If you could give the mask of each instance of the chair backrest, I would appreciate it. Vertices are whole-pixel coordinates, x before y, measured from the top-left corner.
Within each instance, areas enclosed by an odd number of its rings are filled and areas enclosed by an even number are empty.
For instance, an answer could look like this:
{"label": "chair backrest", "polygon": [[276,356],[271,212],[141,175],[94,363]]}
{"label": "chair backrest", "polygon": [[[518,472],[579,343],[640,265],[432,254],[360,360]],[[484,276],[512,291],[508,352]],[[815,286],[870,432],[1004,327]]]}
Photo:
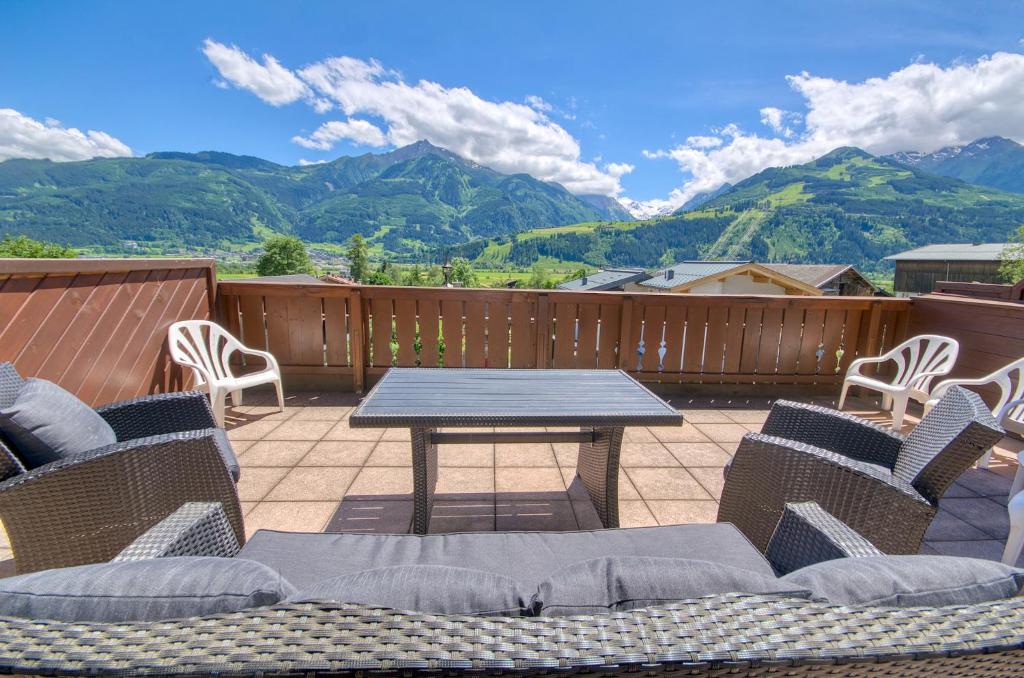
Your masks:
{"label": "chair backrest", "polygon": [[1000,425],[1007,426],[1005,419],[1024,424],[1024,404],[1014,406],[1003,412],[1005,406],[1012,401],[1019,401],[1024,399],[1024,357],[1009,364],[985,378],[1000,388],[1000,395],[992,409],[997,418],[1002,415],[1003,419],[999,421]]}
{"label": "chair backrest", "polygon": [[243,346],[240,342],[216,323],[201,320],[177,321],[171,325],[168,331],[168,341],[172,359],[179,364],[193,368],[197,382],[197,386],[233,377],[229,364],[230,354]]}
{"label": "chair backrest", "polygon": [[895,476],[910,483],[929,501],[936,504],[949,485],[1000,439],[1005,434],[980,396],[959,386],[953,386],[910,433],[902,445],[893,470]]}
{"label": "chair backrest", "polygon": [[893,385],[908,386],[927,392],[934,376],[920,377],[923,373],[947,374],[951,371],[958,356],[959,344],[955,339],[938,335],[918,335],[907,340],[886,354],[896,363],[897,369]]}
{"label": "chair backrest", "polygon": [[[0,366],[0,409],[12,404],[25,381],[10,362],[2,362]],[[13,451],[13,447],[0,433],[0,481],[1,481],[24,472],[25,468]]]}

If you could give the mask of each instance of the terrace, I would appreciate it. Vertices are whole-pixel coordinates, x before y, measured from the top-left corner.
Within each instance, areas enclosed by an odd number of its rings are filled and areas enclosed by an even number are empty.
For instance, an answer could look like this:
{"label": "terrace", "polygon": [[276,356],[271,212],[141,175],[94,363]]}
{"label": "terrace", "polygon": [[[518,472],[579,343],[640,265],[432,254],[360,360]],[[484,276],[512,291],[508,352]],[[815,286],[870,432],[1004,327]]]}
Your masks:
{"label": "terrace", "polygon": [[[248,534],[256,530],[408,532],[412,515],[409,430],[350,428],[346,419],[364,391],[391,365],[428,367],[621,368],[653,388],[685,415],[682,428],[626,428],[619,485],[622,526],[715,522],[725,465],[745,432],[759,430],[773,399],[785,398],[833,406],[846,367],[856,356],[875,355],[908,335],[937,330],[962,341],[958,377],[979,375],[1024,354],[1024,308],[1010,303],[937,296],[914,299],[697,296],[344,286],[313,284],[216,282],[212,262],[205,260],[96,260],[92,261],[7,261],[0,265],[0,361],[11,359],[23,374],[54,380],[92,404],[189,386],[189,377],[169,361],[164,340],[169,323],[184,318],[215,318],[249,345],[271,351],[283,366],[287,402],[285,412],[277,412],[268,394],[247,392],[244,406],[229,408],[227,428],[242,467],[239,491]],[[590,502],[569,486],[575,467],[575,444],[499,444],[441,447],[437,500],[430,526],[431,532],[592,529],[600,525]],[[999,559],[1008,528],[1005,504],[1021,441],[1004,438],[989,470],[970,470],[948,491],[921,551]],[[883,423],[889,419],[874,400],[860,396],[846,409]],[[0,556],[9,571],[11,552],[1,541]],[[921,412],[912,410],[903,427],[912,428]]]}

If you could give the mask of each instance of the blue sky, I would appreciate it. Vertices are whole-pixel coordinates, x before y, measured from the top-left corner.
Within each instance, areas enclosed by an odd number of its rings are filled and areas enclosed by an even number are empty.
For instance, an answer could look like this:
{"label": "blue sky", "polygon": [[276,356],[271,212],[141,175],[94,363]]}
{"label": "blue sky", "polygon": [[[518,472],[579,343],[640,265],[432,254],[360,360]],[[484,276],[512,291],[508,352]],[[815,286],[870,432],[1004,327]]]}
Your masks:
{"label": "blue sky", "polygon": [[[16,112],[0,130],[0,159],[21,154],[74,159],[76,139],[115,154],[210,149],[255,155],[289,165],[384,149],[420,135],[505,171],[527,171],[564,184],[576,192],[601,192],[639,201],[674,202],[771,164],[801,161],[833,143],[857,143],[875,152],[970,141],[972,135],[1000,134],[1024,140],[1024,42],[1024,9],[1019,2],[568,3],[548,2],[265,3],[261,2],[91,3],[8,2],[0,5],[0,108]],[[300,69],[342,56],[378,70],[347,82],[345,91],[319,89]],[[988,98],[999,114],[958,114],[942,106],[968,83]],[[4,139],[29,119],[46,127],[35,146]],[[55,138],[69,128],[101,131],[114,140]],[[270,55],[285,74],[274,81],[263,55]],[[345,123],[314,138],[319,127],[331,121]],[[796,83],[786,78],[805,72],[810,76]]]}

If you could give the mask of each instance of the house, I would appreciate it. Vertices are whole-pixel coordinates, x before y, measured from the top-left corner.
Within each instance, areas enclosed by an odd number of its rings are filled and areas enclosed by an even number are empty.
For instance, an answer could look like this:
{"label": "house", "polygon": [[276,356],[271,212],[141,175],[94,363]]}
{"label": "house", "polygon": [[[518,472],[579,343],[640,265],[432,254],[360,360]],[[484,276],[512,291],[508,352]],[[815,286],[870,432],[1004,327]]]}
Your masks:
{"label": "house", "polygon": [[1003,243],[986,243],[982,244],[936,244],[910,250],[886,257],[886,260],[895,262],[894,290],[899,297],[930,293],[938,281],[997,283],[1002,282],[999,273],[1002,251],[1007,245]]}
{"label": "house", "polygon": [[626,285],[651,278],[643,269],[621,268],[617,269],[603,269],[576,279],[557,284],[557,289],[571,291],[622,291]]}
{"label": "house", "polygon": [[874,286],[852,267],[844,265],[761,264],[748,261],[686,261],[669,268],[648,280],[626,285],[626,291],[666,293],[713,294],[758,294],[815,296],[827,294],[848,296],[874,293]]}

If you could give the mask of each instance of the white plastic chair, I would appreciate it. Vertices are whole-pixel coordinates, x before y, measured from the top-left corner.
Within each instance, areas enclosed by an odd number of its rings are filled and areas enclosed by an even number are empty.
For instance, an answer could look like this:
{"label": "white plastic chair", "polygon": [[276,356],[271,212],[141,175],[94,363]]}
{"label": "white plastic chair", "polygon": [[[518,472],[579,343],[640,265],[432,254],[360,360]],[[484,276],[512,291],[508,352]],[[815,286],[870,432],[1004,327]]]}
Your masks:
{"label": "white plastic chair", "polygon": [[[268,383],[275,384],[279,409],[283,410],[284,402],[280,368],[272,354],[246,347],[228,332],[215,323],[201,320],[173,322],[168,331],[168,341],[172,358],[176,363],[193,369],[197,390],[206,390],[209,394],[216,421],[223,427],[226,396],[230,393],[233,405],[238,408],[242,403],[242,389]],[[229,361],[232,354],[237,351],[246,355],[262,358],[266,363],[266,368],[236,378],[232,373]]]}
{"label": "white plastic chair", "polygon": [[[892,409],[892,428],[899,431],[910,397],[923,404],[929,399],[929,386],[935,377],[945,375],[951,371],[958,356],[959,343],[954,339],[938,335],[920,335],[909,339],[882,355],[857,359],[851,363],[844,381],[838,407],[842,409],[849,387],[853,385],[881,392],[883,409]],[[861,368],[865,365],[885,362],[891,360],[896,363],[896,373],[892,381],[888,382],[861,374]]]}
{"label": "white plastic chair", "polygon": [[[995,385],[1000,389],[1000,394],[992,409],[993,415],[1005,430],[1024,435],[1024,357],[988,375],[975,379],[952,379],[944,380],[935,386],[924,406],[926,414],[952,386],[957,385],[968,387]],[[992,453],[990,449],[979,461],[978,466],[987,469]]]}

